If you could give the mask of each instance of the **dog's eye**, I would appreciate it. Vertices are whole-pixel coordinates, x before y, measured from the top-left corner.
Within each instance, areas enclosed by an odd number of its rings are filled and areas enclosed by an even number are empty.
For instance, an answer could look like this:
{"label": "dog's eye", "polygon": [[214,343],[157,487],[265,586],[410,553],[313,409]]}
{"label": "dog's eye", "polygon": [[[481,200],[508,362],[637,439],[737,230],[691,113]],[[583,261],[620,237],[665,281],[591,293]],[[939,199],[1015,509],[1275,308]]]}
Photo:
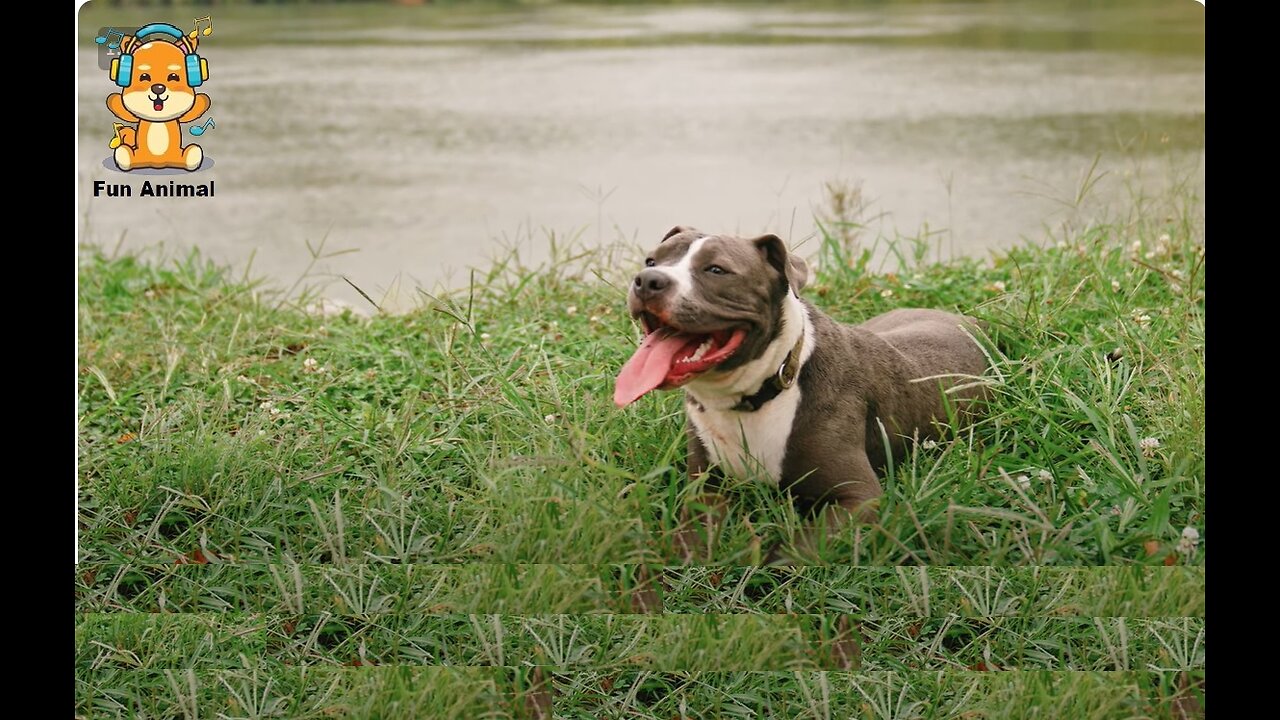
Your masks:
{"label": "dog's eye", "polygon": [[139,80],[144,82],[148,82],[152,79],[149,73],[143,73],[139,76]]}
{"label": "dog's eye", "polygon": [[652,267],[656,265],[656,262],[654,258],[650,257],[645,259],[645,267]]}
{"label": "dog's eye", "polygon": [[175,82],[179,81],[179,77],[177,73],[170,73],[166,80]]}
{"label": "dog's eye", "polygon": [[704,269],[706,272],[717,275],[728,274],[728,271],[720,266],[716,265],[711,265]]}

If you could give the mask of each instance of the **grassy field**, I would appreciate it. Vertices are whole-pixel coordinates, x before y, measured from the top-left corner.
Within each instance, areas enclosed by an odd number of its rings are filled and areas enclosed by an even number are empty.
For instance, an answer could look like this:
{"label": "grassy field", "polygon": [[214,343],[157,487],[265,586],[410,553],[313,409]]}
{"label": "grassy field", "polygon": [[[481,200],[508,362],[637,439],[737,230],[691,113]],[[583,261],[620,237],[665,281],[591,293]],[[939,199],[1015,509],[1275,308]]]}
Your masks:
{"label": "grassy field", "polygon": [[[822,267],[806,295],[838,319],[857,321],[899,306],[954,308],[987,320],[1002,351],[992,355],[992,407],[981,422],[894,460],[878,524],[852,527],[821,549],[823,565],[759,568],[762,550],[790,538],[804,521],[780,494],[748,481],[727,488],[732,510],[706,565],[683,566],[671,538],[683,508],[700,492],[682,478],[682,411],[678,394],[651,395],[621,412],[611,402],[613,377],[638,341],[621,285],[640,257],[633,248],[558,248],[555,264],[525,268],[514,255],[475,277],[471,287],[400,315],[313,312],[312,298],[235,275],[195,254],[174,261],[85,250],[79,278],[80,564],[75,568],[77,717],[539,717],[553,701],[557,717],[1183,718],[1204,700],[1204,206],[1178,196],[1137,200],[1126,217],[1057,232],[987,260],[940,259],[936,236],[869,243],[837,212],[820,247],[804,248]],[[873,269],[887,249],[897,273]]]}

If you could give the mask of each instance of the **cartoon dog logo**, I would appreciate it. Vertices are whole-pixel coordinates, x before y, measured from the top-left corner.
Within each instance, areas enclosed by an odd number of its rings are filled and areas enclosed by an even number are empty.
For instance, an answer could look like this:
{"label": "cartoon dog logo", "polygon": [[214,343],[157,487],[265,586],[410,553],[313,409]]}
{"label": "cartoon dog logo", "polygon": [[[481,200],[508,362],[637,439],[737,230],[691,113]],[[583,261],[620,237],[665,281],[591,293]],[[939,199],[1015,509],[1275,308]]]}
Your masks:
{"label": "cartoon dog logo", "polygon": [[140,28],[134,36],[125,36],[121,42],[121,56],[111,61],[110,76],[121,90],[108,96],[106,104],[114,115],[128,123],[137,123],[137,127],[123,127],[118,132],[120,143],[114,150],[114,161],[121,170],[128,171],[138,168],[180,168],[190,171],[198,169],[203,161],[203,151],[198,144],[181,145],[182,123],[194,121],[209,109],[211,101],[208,95],[195,90],[209,78],[207,61],[195,53],[198,42],[196,33],[186,35],[175,26],[165,23],[153,23]]}

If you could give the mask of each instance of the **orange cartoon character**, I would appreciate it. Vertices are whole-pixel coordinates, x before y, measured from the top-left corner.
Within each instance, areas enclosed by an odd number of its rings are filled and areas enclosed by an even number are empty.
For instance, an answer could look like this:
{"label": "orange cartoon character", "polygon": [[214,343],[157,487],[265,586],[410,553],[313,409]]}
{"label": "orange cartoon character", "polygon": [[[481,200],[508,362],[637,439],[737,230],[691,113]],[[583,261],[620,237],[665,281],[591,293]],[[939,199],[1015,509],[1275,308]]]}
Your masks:
{"label": "orange cartoon character", "polygon": [[115,164],[126,172],[136,168],[180,168],[192,171],[200,168],[204,153],[198,144],[181,145],[181,123],[194,121],[206,112],[211,104],[209,96],[195,90],[209,77],[207,61],[196,54],[197,34],[184,35],[176,26],[165,23],[153,23],[140,28],[135,35],[124,37],[121,43],[121,56],[111,61],[110,76],[121,90],[108,96],[106,103],[112,114],[129,123],[137,123],[137,128],[125,127],[118,130],[119,144],[114,151]]}

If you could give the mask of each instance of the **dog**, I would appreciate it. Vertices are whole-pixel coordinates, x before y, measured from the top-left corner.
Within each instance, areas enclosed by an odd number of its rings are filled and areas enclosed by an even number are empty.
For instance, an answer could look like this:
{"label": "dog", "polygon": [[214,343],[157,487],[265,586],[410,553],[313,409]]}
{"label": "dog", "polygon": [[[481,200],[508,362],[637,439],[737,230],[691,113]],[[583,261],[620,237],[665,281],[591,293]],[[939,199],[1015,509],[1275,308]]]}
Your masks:
{"label": "dog", "polygon": [[[932,309],[897,309],[858,325],[838,323],[799,295],[809,277],[808,265],[773,234],[748,238],[712,235],[679,225],[667,233],[629,285],[628,309],[646,333],[642,342],[617,375],[614,402],[622,408],[654,389],[685,389],[689,476],[695,479],[714,467],[723,475],[764,480],[788,491],[799,505],[822,510],[828,530],[851,518],[873,523],[882,489],[878,475],[890,454],[900,458],[914,439],[936,438],[949,417],[971,416],[985,389],[979,378],[987,368],[987,355],[974,339],[982,325],[972,318]],[[769,560],[781,559],[781,549],[775,548]],[[802,537],[797,546],[818,540]]]}
{"label": "dog", "polygon": [[[140,168],[179,168],[194,172],[203,162],[203,149],[197,144],[182,146],[182,124],[197,119],[211,107],[211,100],[207,94],[197,92],[195,88],[207,78],[207,64],[195,53],[198,42],[196,35],[185,35],[171,25],[158,23],[141,28],[138,35],[123,37],[121,44],[122,57],[113,61],[111,74],[121,89],[107,97],[106,106],[115,116],[128,123],[138,123],[136,128],[126,127],[119,130],[120,145],[115,148],[113,159],[122,172]],[[160,39],[143,42],[141,37],[158,35]]]}

